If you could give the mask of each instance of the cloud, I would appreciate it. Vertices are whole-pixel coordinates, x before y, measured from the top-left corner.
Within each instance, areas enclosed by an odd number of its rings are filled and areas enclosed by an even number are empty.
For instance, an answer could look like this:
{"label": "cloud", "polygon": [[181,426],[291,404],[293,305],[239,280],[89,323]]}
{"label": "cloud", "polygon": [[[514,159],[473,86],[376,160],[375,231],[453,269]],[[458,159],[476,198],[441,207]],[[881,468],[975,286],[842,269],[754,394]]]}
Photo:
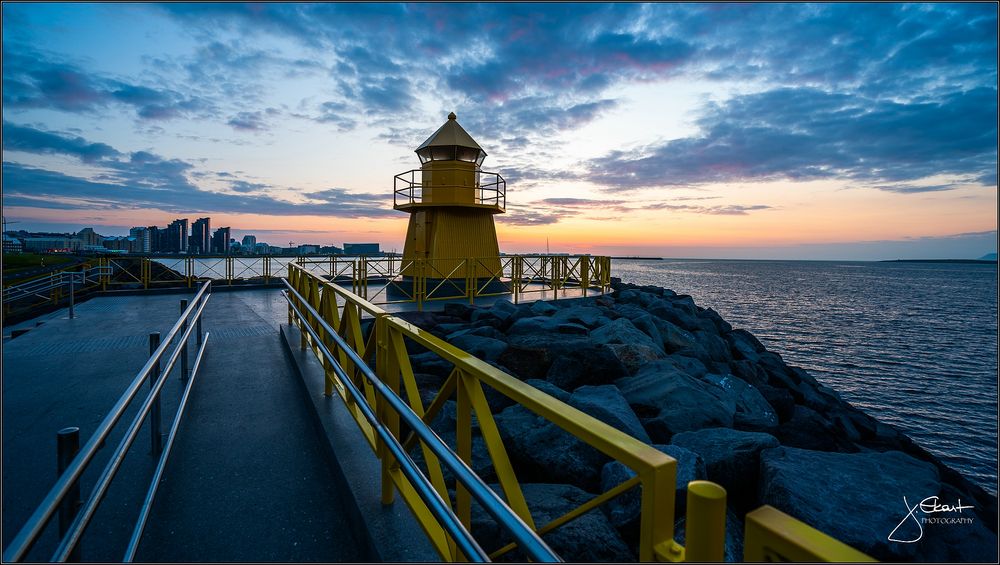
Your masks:
{"label": "cloud", "polygon": [[238,130],[245,131],[260,131],[265,129],[263,114],[262,112],[240,112],[228,120],[227,124]]}
{"label": "cloud", "polygon": [[893,182],[912,181],[943,173],[980,176],[997,167],[996,89],[982,87],[949,95],[935,101],[896,102],[822,91],[810,88],[782,88],[734,98],[723,104],[708,104],[698,122],[700,135],[668,141],[633,152],[614,151],[589,163],[591,179],[615,190],[725,182],[764,181],[782,179],[795,181],[835,178],[869,182]]}
{"label": "cloud", "polygon": [[[238,179],[231,173],[210,173],[211,176],[230,179],[229,188],[241,194],[216,192],[199,187],[189,179],[196,176],[193,164],[179,159],[167,159],[145,150],[125,154],[103,144],[88,143],[84,138],[72,138],[21,126],[12,126],[4,123],[4,144],[12,143],[37,153],[64,154],[95,165],[98,170],[90,179],[7,161],[3,162],[4,205],[69,209],[148,208],[180,213],[206,213],[219,212],[276,215],[318,215],[342,218],[377,217],[399,217],[400,213],[392,209],[388,195],[355,193],[339,188],[301,193],[306,202],[293,202],[258,193],[268,186]],[[8,127],[15,135],[8,136]]]}
{"label": "cloud", "polygon": [[202,115],[213,111],[212,104],[198,96],[188,96],[166,88],[155,89],[114,79],[87,71],[69,62],[60,60],[54,56],[22,46],[10,48],[4,43],[3,101],[6,106],[13,109],[41,108],[74,113],[96,113],[118,104],[133,108],[140,120],[161,120],[184,116]]}
{"label": "cloud", "polygon": [[11,151],[20,151],[38,154],[61,154],[73,156],[88,164],[120,156],[119,152],[109,145],[102,143],[92,143],[79,136],[69,136],[38,130],[30,127],[18,125],[3,121],[3,149]]}

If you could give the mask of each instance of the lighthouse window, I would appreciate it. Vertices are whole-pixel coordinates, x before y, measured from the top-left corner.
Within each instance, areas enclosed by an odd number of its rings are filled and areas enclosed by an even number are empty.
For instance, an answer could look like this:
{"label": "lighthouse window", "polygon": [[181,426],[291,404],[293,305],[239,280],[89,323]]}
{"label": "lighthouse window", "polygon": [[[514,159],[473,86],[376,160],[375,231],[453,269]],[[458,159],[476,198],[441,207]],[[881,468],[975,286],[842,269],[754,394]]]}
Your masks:
{"label": "lighthouse window", "polygon": [[427,162],[431,160],[430,152],[425,150],[417,153],[419,159],[421,164],[427,163]]}
{"label": "lighthouse window", "polygon": [[480,152],[478,149],[469,148],[465,147],[457,147],[457,160],[467,162],[476,162],[477,159]]}
{"label": "lighthouse window", "polygon": [[446,146],[442,147],[431,147],[431,157],[433,161],[455,160],[456,146]]}

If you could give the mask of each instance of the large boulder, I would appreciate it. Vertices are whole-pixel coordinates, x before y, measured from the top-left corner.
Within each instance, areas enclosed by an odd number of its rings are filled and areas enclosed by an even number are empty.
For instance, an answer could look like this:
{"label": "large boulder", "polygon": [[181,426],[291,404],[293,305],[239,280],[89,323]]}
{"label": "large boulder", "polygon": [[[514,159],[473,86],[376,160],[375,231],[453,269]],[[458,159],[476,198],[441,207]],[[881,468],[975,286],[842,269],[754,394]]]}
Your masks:
{"label": "large boulder", "polygon": [[[633,562],[638,557],[623,540],[601,511],[592,510],[544,535],[543,540],[566,562]],[[561,484],[522,483],[521,487],[533,519],[539,528],[587,502],[593,495],[573,486]],[[488,552],[496,550],[513,540],[478,504],[472,504],[472,530]],[[516,549],[500,559],[527,562],[527,555]],[[490,485],[496,492],[502,493],[498,485]]]}
{"label": "large boulder", "polygon": [[552,318],[562,323],[575,323],[583,325],[589,328],[594,328],[604,324],[610,321],[601,309],[593,306],[571,306],[559,310],[552,315]]}
{"label": "large boulder", "polygon": [[553,331],[558,326],[558,322],[547,316],[536,316],[520,318],[509,327],[507,331],[507,335],[517,335],[524,334],[541,333]]}
{"label": "large boulder", "polygon": [[647,364],[663,357],[663,352],[659,349],[648,345],[640,344],[624,344],[614,343],[606,345],[626,369],[629,375],[634,374]]}
{"label": "large boulder", "polygon": [[663,299],[656,299],[647,308],[649,313],[662,319],[670,322],[686,330],[691,331],[702,329],[701,323],[698,320],[696,315],[692,314],[681,308],[675,306],[675,304],[669,300]]}
{"label": "large boulder", "polygon": [[722,363],[727,363],[732,360],[732,357],[729,346],[724,339],[713,333],[700,330],[693,333],[698,343],[707,353],[711,360]]}
{"label": "large boulder", "polygon": [[746,432],[723,428],[711,428],[689,432],[679,433],[673,437],[672,444],[691,450],[700,455],[704,461],[709,479],[723,486],[727,491],[729,504],[738,509],[745,510],[753,507],[757,497],[757,483],[760,454],[762,450],[780,446],[775,437],[765,433]]}
{"label": "large boulder", "polygon": [[858,451],[857,446],[844,435],[838,431],[834,425],[817,412],[806,406],[795,404],[793,410],[792,417],[777,428],[769,431],[778,438],[782,445],[804,449],[819,451],[829,451],[850,453]]}
{"label": "large boulder", "polygon": [[547,301],[541,300],[537,300],[530,306],[530,311],[537,316],[550,316],[559,310]]}
{"label": "large boulder", "polygon": [[709,427],[732,426],[734,409],[719,399],[710,389],[713,385],[692,376],[677,367],[673,360],[660,360],[647,364],[634,376],[621,379],[615,382],[623,395],[635,411],[652,440],[661,443],[668,443],[673,434]]}
{"label": "large boulder", "polygon": [[607,345],[590,345],[564,354],[556,358],[552,363],[545,377],[550,382],[566,390],[573,390],[584,385],[608,384],[628,375],[628,370],[615,353]]}
{"label": "large boulder", "polygon": [[[602,507],[610,522],[614,525],[625,540],[631,544],[638,543],[641,514],[641,486],[637,486],[614,498]],[[699,455],[687,449],[675,445],[656,444],[652,446],[677,460],[676,475],[675,516],[682,516],[686,507],[687,486],[690,481],[703,480],[707,476],[704,463]],[[633,477],[637,474],[619,461],[611,461],[604,466],[601,473],[601,489],[605,492]]]}
{"label": "large boulder", "polygon": [[620,318],[591,331],[590,336],[595,343],[604,344],[621,344],[646,346],[665,354],[662,347],[662,339],[658,342],[642,331],[626,318]]}
{"label": "large boulder", "polygon": [[508,349],[508,344],[504,341],[492,338],[469,334],[465,334],[452,339],[451,344],[483,360],[491,361],[495,361]]}
{"label": "large boulder", "polygon": [[509,348],[502,354],[498,360],[520,378],[544,378],[554,360],[562,355],[593,345],[588,336],[569,335],[552,332],[550,333],[533,333],[508,336]]}
{"label": "large boulder", "polygon": [[720,399],[734,407],[734,427],[748,427],[758,429],[775,427],[779,424],[777,415],[772,407],[756,388],[732,375],[705,374],[702,378],[706,381],[718,387]]}
{"label": "large boulder", "polygon": [[573,391],[568,400],[568,404],[609,425],[647,444],[652,442],[632,409],[617,387],[613,385],[602,385],[600,386],[583,386]]}
{"label": "large boulder", "polygon": [[529,482],[547,482],[572,484],[591,492],[599,488],[601,467],[610,459],[606,456],[549,421],[537,415],[520,405],[515,405],[505,409],[494,417],[500,433],[519,480]]}
{"label": "large boulder", "polygon": [[[919,461],[898,451],[845,454],[813,451],[788,447],[781,447],[762,451],[760,467],[760,496],[762,503],[768,504],[845,543],[880,560],[889,561],[912,561],[922,556],[921,545],[933,542],[934,534],[933,524],[921,525],[916,522],[922,516],[909,517],[903,498],[911,507],[927,497],[938,495],[941,487],[937,470],[933,465]],[[895,539],[906,541],[918,539],[923,528],[923,539],[916,543],[903,543],[889,540],[890,534]],[[941,500],[942,504],[958,504],[952,500]],[[997,539],[993,535],[993,548]]]}

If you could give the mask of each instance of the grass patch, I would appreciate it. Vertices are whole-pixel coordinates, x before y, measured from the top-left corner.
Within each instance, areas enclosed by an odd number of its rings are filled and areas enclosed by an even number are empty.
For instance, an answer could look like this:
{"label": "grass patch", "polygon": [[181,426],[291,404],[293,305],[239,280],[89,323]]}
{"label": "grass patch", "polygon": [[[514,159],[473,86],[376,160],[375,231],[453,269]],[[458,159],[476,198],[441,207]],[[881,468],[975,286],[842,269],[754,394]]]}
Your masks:
{"label": "grass patch", "polygon": [[41,267],[43,262],[46,267],[71,263],[75,261],[75,257],[67,255],[44,255],[32,253],[25,253],[21,254],[3,254],[3,273],[8,274],[32,268]]}

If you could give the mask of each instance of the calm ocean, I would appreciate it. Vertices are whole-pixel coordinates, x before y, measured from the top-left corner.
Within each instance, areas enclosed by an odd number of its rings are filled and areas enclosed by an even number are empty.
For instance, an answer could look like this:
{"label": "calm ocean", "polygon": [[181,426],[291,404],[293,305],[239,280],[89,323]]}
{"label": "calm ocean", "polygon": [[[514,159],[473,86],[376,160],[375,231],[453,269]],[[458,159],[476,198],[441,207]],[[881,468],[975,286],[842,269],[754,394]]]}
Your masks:
{"label": "calm ocean", "polygon": [[713,308],[735,327],[747,329],[790,364],[808,369],[818,380],[840,392],[851,403],[908,434],[915,441],[988,490],[997,493],[997,448],[998,368],[997,267],[993,265],[852,262],[696,260],[612,260],[612,273],[626,282],[662,286],[693,297],[699,306]]}

